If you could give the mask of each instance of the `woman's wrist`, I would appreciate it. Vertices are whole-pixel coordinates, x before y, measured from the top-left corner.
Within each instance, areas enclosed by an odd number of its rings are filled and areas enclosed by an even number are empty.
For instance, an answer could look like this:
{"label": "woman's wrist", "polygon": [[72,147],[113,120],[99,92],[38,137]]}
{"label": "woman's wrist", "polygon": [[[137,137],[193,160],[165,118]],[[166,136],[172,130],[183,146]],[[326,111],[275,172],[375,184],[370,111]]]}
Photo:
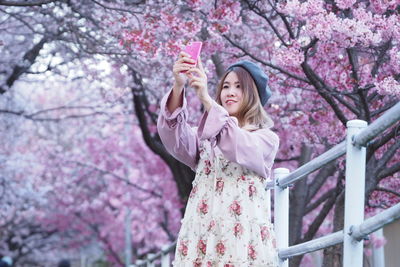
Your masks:
{"label": "woman's wrist", "polygon": [[201,101],[204,106],[205,110],[208,111],[211,109],[213,101],[213,100],[208,94],[204,96],[201,96],[199,97]]}
{"label": "woman's wrist", "polygon": [[176,81],[173,85],[173,90],[178,93],[179,93],[183,90],[184,86],[185,85],[180,85],[176,84]]}

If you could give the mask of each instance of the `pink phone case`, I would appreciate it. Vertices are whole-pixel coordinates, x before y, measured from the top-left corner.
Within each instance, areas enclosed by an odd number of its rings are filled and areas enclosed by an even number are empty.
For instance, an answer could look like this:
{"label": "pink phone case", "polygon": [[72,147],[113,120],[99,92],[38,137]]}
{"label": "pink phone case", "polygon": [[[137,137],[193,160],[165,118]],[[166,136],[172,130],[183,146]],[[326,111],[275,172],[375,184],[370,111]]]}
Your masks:
{"label": "pink phone case", "polygon": [[188,53],[191,57],[192,59],[196,60],[196,64],[201,51],[202,46],[202,42],[191,42],[185,47],[184,52]]}
{"label": "pink phone case", "polygon": [[[200,54],[202,46],[202,42],[189,42],[186,46],[184,50],[183,51],[189,54],[192,59],[196,60],[195,66],[197,63],[198,58]],[[185,73],[187,71],[181,71],[181,73]]]}

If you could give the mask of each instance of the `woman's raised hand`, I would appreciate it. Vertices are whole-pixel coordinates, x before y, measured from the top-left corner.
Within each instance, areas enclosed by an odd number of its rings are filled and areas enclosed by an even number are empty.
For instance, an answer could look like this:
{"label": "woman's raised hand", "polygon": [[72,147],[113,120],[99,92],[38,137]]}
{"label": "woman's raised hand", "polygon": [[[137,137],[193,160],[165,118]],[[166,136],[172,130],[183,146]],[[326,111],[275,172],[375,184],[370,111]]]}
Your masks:
{"label": "woman's raised hand", "polygon": [[207,78],[207,77],[201,60],[199,56],[198,63],[198,67],[191,68],[188,72],[189,82],[190,86],[194,88],[196,91],[198,97],[204,106],[207,111],[209,111],[212,105],[213,101],[208,93]]}
{"label": "woman's raised hand", "polygon": [[198,63],[198,67],[194,67],[189,70],[188,73],[189,81],[189,85],[195,89],[197,94],[200,99],[200,100],[204,99],[208,97],[207,76],[204,69],[201,59],[199,56]]}
{"label": "woman's raised hand", "polygon": [[178,58],[173,67],[173,71],[175,82],[175,87],[176,87],[182,90],[185,85],[187,80],[187,75],[189,70],[195,66],[193,65],[197,62],[195,60],[191,59],[190,55],[182,51],[181,51]]}

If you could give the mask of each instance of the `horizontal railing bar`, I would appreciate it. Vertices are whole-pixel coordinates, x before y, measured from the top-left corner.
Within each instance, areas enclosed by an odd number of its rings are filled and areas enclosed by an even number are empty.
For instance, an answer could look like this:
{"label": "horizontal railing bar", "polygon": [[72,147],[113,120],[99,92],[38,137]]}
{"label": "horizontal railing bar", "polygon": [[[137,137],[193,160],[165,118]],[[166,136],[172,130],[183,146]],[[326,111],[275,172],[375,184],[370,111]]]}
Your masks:
{"label": "horizontal railing bar", "polygon": [[[304,254],[326,248],[343,242],[343,230],[309,241],[283,249],[279,249],[278,254],[281,259],[285,259]],[[351,234],[355,239],[360,240],[369,234],[372,233],[386,225],[400,218],[400,203],[374,216],[367,219],[361,224],[353,228]]]}
{"label": "horizontal railing bar", "polygon": [[135,264],[129,266],[133,267],[138,267],[143,266],[150,262],[150,263],[154,261],[164,255],[169,253],[173,251],[176,245],[176,241],[175,241],[167,247],[163,249],[155,254],[154,254],[150,257],[146,259],[142,260],[141,261],[139,264]]}
{"label": "horizontal railing bar", "polygon": [[281,259],[285,259],[315,251],[329,247],[343,242],[343,230],[315,239],[296,245],[291,246],[287,248],[279,250],[278,254]]}
{"label": "horizontal railing bar", "polygon": [[362,239],[369,234],[372,233],[386,225],[400,218],[400,203],[399,203],[390,208],[385,210],[374,216],[367,219],[362,223],[360,225],[352,227],[352,231],[351,236],[357,240],[361,240]]}
{"label": "horizontal railing bar", "polygon": [[[286,187],[296,181],[318,169],[324,165],[342,156],[345,152],[346,146],[345,141],[341,142],[329,150],[302,166],[297,169],[285,177],[282,178],[275,182],[281,187]],[[371,140],[377,136],[382,132],[388,128],[397,121],[400,120],[400,102],[399,102],[367,127],[354,138],[354,143],[359,146],[364,146]],[[273,183],[267,183],[267,189],[271,189],[273,187]]]}
{"label": "horizontal railing bar", "polygon": [[361,146],[366,146],[369,141],[370,141],[388,128],[395,123],[400,120],[400,102],[399,102],[387,111],[380,117],[373,122],[365,129],[358,134],[354,139],[354,145]]}
{"label": "horizontal railing bar", "polygon": [[346,149],[346,145],[345,141],[343,141],[336,145],[324,153],[305,164],[283,178],[279,179],[276,183],[281,187],[286,187],[296,181],[300,179],[325,165],[334,160],[345,154]]}

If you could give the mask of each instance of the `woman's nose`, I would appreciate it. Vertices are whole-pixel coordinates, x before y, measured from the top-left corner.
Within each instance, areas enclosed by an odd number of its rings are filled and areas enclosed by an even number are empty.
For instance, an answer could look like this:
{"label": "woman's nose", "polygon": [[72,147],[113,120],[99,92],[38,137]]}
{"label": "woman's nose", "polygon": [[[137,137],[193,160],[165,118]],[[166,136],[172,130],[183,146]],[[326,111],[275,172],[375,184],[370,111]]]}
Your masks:
{"label": "woman's nose", "polygon": [[234,88],[230,87],[228,90],[228,95],[231,96],[235,95],[235,91]]}

